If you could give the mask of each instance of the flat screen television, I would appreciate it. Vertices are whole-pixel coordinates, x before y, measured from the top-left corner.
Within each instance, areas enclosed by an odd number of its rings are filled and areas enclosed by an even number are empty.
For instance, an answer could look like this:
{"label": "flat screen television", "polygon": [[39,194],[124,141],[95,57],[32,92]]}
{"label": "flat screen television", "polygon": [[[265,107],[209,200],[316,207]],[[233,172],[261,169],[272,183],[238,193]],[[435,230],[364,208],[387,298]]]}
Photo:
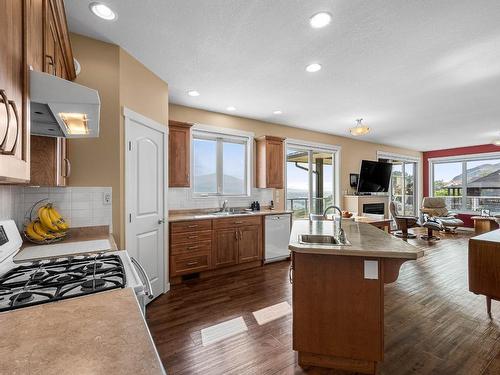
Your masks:
{"label": "flat screen television", "polygon": [[392,169],[392,164],[390,163],[362,160],[359,179],[358,181],[357,192],[362,193],[388,192]]}

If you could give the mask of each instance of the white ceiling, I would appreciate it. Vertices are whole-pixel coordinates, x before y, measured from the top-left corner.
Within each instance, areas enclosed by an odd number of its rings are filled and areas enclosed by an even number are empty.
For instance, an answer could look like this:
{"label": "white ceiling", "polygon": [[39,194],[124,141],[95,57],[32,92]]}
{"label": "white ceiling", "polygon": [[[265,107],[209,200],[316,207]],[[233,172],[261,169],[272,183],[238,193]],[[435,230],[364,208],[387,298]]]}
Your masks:
{"label": "white ceiling", "polygon": [[[120,45],[169,84],[170,102],[225,113],[227,106],[234,106],[238,109],[230,114],[346,136],[360,116],[373,131],[361,139],[420,150],[428,150],[488,143],[494,138],[500,138],[500,0],[336,0],[102,0],[119,14],[115,22],[102,21],[91,14],[88,7],[90,0],[65,0],[70,29],[75,32]],[[332,24],[322,29],[312,29],[307,22],[311,15],[323,9],[333,14]],[[311,62],[320,62],[324,67],[319,73],[306,73],[304,67]],[[198,97],[188,97],[186,91],[195,89],[202,94]],[[276,109],[282,109],[283,115],[272,115]]]}

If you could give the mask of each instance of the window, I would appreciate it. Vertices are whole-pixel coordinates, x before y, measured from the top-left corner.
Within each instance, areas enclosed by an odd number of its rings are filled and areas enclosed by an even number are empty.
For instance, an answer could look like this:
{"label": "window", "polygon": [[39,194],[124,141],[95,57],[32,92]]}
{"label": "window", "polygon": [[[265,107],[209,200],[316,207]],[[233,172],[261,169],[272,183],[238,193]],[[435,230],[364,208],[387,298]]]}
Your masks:
{"label": "window", "polygon": [[432,180],[432,190],[433,196],[440,196],[445,198],[448,208],[454,210],[465,212],[477,212],[483,209],[489,210],[492,212],[500,212],[500,157],[470,156],[461,159],[455,158],[448,160],[442,160],[436,159],[432,160],[430,165]]}
{"label": "window", "polygon": [[325,208],[335,203],[334,195],[335,193],[335,150],[325,149],[300,145],[288,144],[286,151],[286,185],[287,209],[292,210],[294,219],[308,218],[310,213],[317,214],[322,214]]}
{"label": "window", "polygon": [[249,145],[250,137],[235,136],[230,134],[214,133],[206,131],[193,131],[193,191],[195,195],[202,196],[216,195],[219,196],[237,196],[248,195],[249,189],[248,184],[250,180],[248,175],[250,170],[248,165],[249,157]]}

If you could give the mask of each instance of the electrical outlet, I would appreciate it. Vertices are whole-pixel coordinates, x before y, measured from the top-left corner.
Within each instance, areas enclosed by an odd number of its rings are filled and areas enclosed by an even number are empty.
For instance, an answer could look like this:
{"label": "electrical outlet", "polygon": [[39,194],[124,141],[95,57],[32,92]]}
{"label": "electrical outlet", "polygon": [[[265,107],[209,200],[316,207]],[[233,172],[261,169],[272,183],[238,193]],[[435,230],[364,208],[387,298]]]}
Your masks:
{"label": "electrical outlet", "polygon": [[103,194],[103,205],[111,205],[112,203],[112,196],[110,192],[106,192],[104,193]]}

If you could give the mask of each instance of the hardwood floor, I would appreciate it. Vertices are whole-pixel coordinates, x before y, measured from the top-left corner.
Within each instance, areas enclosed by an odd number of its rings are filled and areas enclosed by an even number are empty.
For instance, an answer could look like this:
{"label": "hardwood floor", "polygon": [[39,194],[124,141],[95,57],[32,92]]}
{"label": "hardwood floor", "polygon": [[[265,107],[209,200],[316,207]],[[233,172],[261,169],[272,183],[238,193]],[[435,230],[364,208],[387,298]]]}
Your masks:
{"label": "hardwood floor", "polygon": [[[162,360],[169,375],[184,374],[305,374],[296,364],[296,356],[291,347],[291,314],[261,326],[257,323],[251,312],[285,301],[291,304],[291,289],[288,279],[288,262],[280,262],[262,267],[179,286],[152,302],[147,308],[147,320]],[[500,374],[500,302],[494,301],[492,306],[493,320],[487,318],[485,298],[468,292],[467,275],[467,243],[471,233],[442,235],[442,241],[430,242],[418,239],[409,242],[426,250],[426,255],[421,260],[404,263],[397,282],[385,286],[385,359],[378,369],[378,374],[448,374],[487,375]],[[203,346],[200,331],[204,328],[241,316],[248,327],[247,331],[214,344]],[[309,374],[346,374],[338,371],[310,369]]]}

